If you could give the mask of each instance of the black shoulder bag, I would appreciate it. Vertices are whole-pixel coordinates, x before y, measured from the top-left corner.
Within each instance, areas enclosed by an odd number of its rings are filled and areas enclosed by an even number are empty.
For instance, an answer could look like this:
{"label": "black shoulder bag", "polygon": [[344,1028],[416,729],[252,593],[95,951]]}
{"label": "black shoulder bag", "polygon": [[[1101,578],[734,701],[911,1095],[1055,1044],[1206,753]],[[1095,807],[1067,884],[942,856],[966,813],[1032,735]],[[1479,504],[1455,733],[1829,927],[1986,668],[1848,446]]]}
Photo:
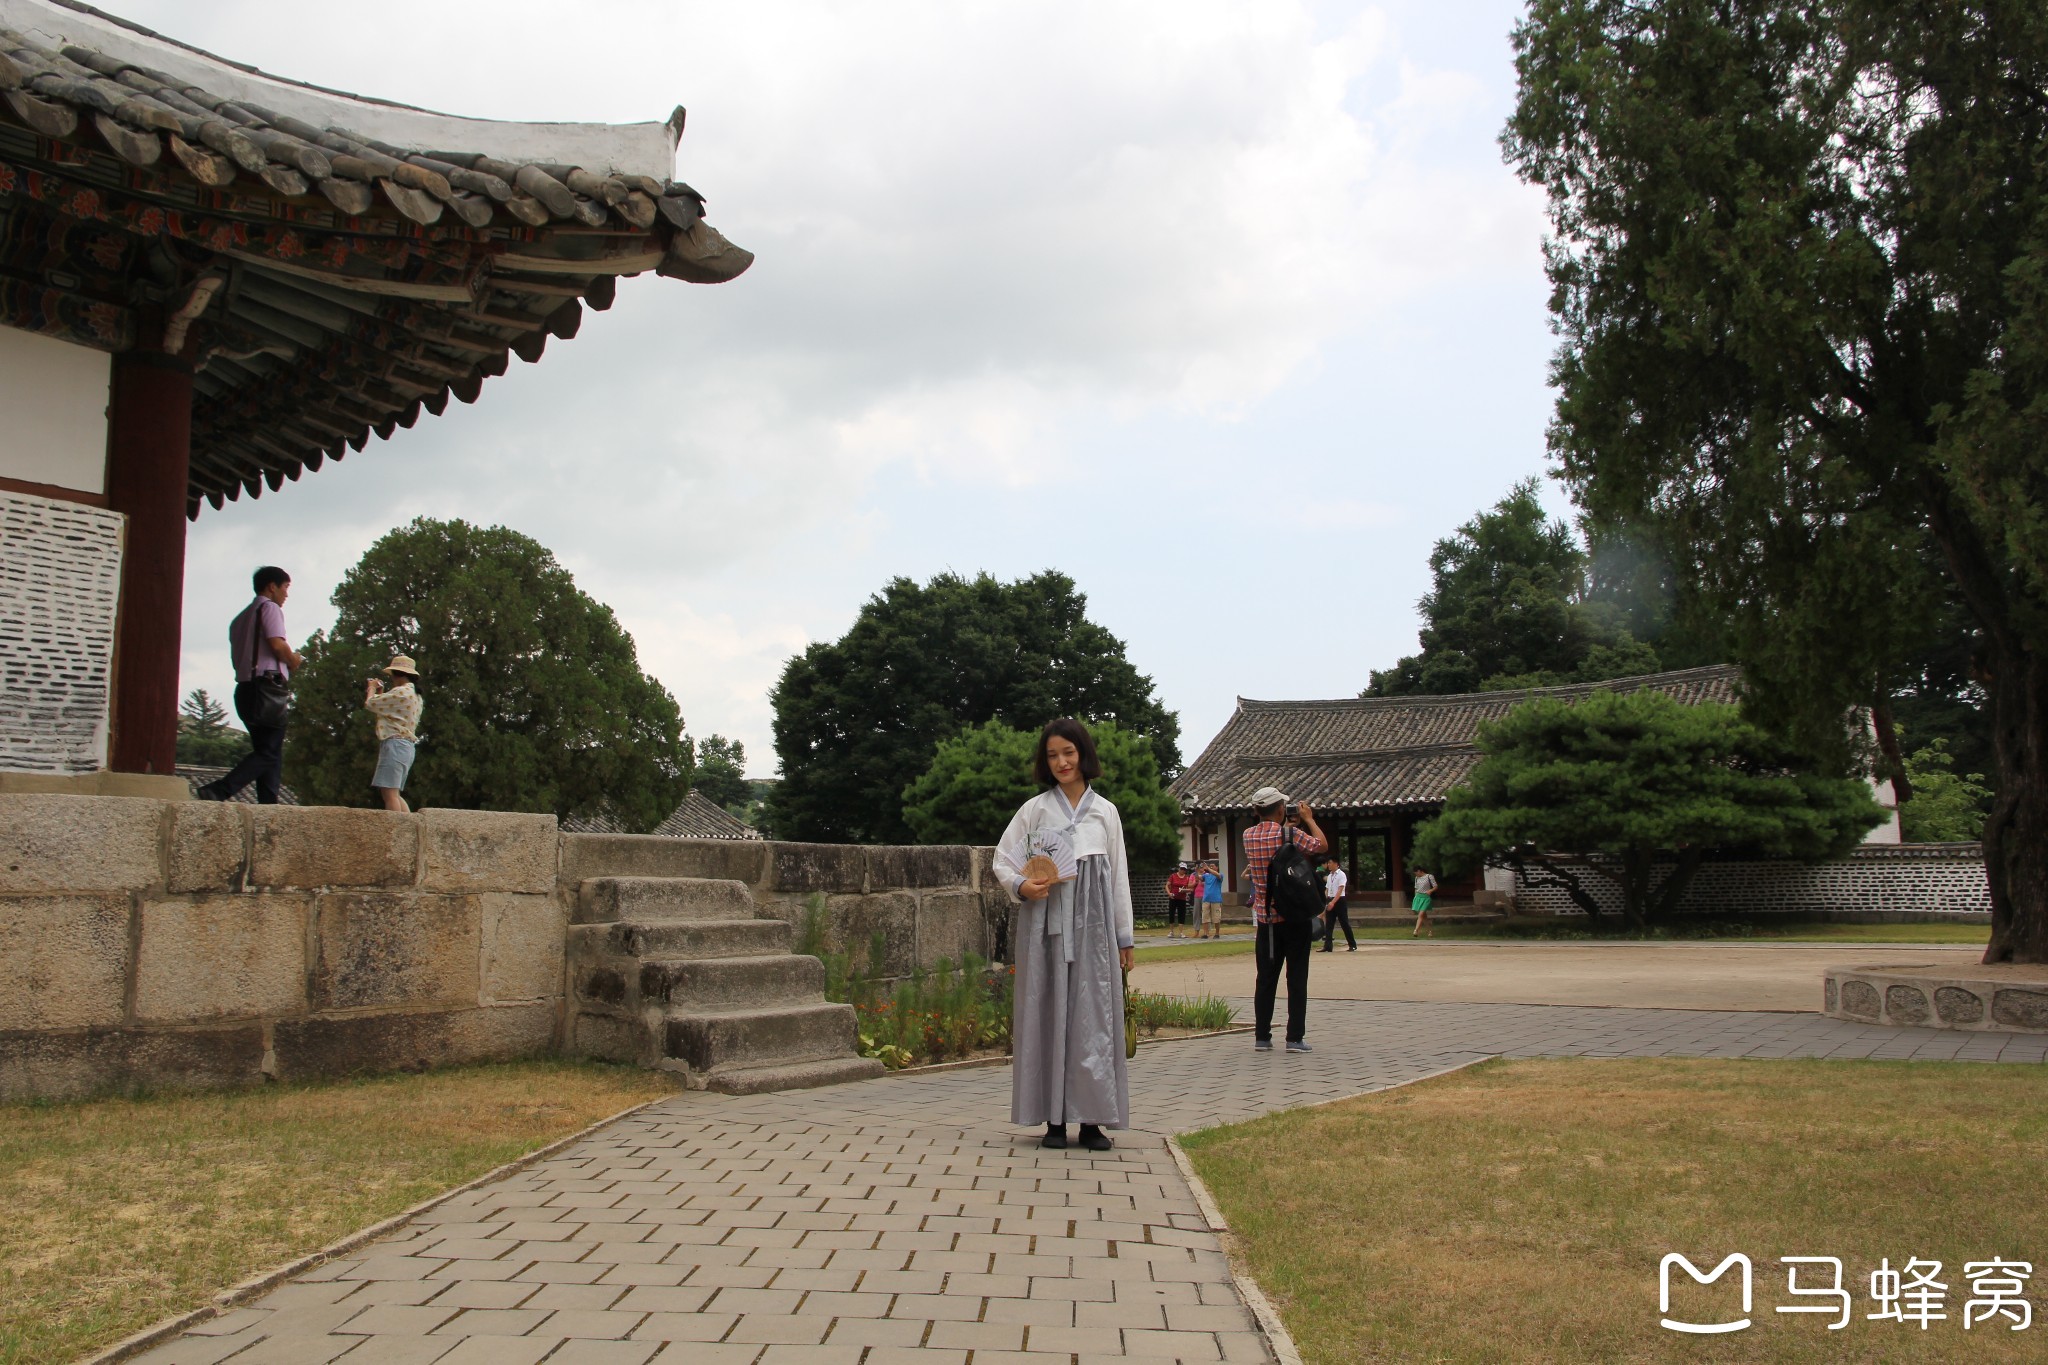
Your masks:
{"label": "black shoulder bag", "polygon": [[279,672],[256,672],[258,635],[261,617],[260,600],[247,608],[248,630],[247,654],[255,696],[254,714],[244,719],[252,726],[273,729],[284,725],[288,715],[291,698],[291,682]]}

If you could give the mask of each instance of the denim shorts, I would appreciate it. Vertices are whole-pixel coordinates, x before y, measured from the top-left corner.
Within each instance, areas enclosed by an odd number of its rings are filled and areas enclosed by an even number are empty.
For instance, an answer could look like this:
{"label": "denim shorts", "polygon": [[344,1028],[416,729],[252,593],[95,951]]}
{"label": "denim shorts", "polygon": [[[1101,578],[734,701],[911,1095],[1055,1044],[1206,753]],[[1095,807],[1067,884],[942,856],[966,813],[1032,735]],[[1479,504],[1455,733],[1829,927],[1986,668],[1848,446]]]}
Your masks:
{"label": "denim shorts", "polygon": [[402,791],[415,757],[415,745],[412,740],[394,737],[379,742],[378,757],[371,783],[373,787]]}

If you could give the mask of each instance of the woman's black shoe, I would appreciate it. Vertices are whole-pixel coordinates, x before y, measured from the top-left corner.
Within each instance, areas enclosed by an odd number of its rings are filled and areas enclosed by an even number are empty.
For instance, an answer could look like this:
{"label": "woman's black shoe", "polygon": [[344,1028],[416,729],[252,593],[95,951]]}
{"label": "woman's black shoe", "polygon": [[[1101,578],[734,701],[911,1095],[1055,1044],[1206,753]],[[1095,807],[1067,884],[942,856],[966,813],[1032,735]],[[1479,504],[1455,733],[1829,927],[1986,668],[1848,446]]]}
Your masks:
{"label": "woman's black shoe", "polygon": [[1058,1125],[1048,1124],[1046,1132],[1041,1141],[1041,1147],[1049,1149],[1063,1149],[1069,1145],[1065,1125]]}
{"label": "woman's black shoe", "polygon": [[1094,1124],[1082,1124],[1079,1130],[1078,1140],[1080,1145],[1092,1151],[1105,1151],[1113,1149],[1113,1141]]}

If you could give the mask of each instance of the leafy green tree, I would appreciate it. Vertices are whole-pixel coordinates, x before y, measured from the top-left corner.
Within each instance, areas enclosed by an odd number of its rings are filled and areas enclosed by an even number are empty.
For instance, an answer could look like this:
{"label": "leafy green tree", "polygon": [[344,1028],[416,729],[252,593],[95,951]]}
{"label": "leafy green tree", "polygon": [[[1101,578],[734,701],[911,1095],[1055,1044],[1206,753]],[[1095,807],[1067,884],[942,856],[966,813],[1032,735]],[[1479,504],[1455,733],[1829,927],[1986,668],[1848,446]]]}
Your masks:
{"label": "leafy green tree", "polygon": [[1401,659],[1393,669],[1372,672],[1367,695],[1402,695],[1474,692],[1493,677],[1573,670],[1588,644],[1573,606],[1583,587],[1585,556],[1568,526],[1546,516],[1538,497],[1538,481],[1532,477],[1516,485],[1501,501],[1436,543],[1429,561],[1434,585],[1419,604],[1424,617],[1419,654]]}
{"label": "leafy green tree", "polygon": [[1846,853],[1885,817],[1864,781],[1801,772],[1794,752],[1726,705],[1686,705],[1658,691],[1599,692],[1573,703],[1547,698],[1524,703],[1478,733],[1483,758],[1465,784],[1452,790],[1440,816],[1417,829],[1416,865],[1466,870],[1488,863],[1517,867],[1533,884],[1558,886],[1591,915],[1602,913],[1594,888],[1603,883],[1620,893],[1624,917],[1635,927],[1672,914],[1707,851],[1818,861]]}
{"label": "leafy green tree", "polygon": [[745,751],[742,743],[711,733],[695,744],[695,766],[691,786],[706,798],[738,817],[745,818],[754,800],[753,786],[745,777]]}
{"label": "leafy green tree", "polygon": [[247,734],[227,724],[227,710],[204,689],[193,689],[181,703],[176,743],[176,761],[181,764],[209,767],[231,767],[250,751]]}
{"label": "leafy green tree", "polygon": [[425,707],[408,798],[417,806],[589,814],[601,806],[638,828],[649,829],[672,811],[689,789],[691,758],[675,698],[640,669],[633,642],[609,609],[584,594],[544,546],[509,529],[421,518],[380,538],[334,589],[335,627],[308,640],[287,736],[287,772],[302,800],[332,804],[368,804],[375,750],[372,719],[362,708],[364,684],[397,651],[420,663]]}
{"label": "leafy green tree", "polygon": [[1909,842],[1969,842],[1981,838],[1985,815],[1992,793],[1983,784],[1982,773],[1959,774],[1954,771],[1954,761],[1945,739],[1935,738],[1904,758],[1913,793],[1912,799],[1901,804],[1902,837]]}
{"label": "leafy green tree", "polygon": [[991,720],[1035,732],[1046,720],[1066,714],[1089,722],[1112,721],[1147,738],[1160,772],[1169,776],[1179,769],[1177,718],[1155,699],[1151,680],[1127,662],[1122,641],[1085,616],[1086,599],[1065,574],[1048,571],[1014,582],[942,574],[923,585],[898,577],[865,604],[852,627],[838,642],[814,644],[789,661],[773,693],[775,739],[783,777],[770,796],[769,820],[778,837],[816,841],[899,843],[914,839],[902,812],[903,787],[930,766],[937,744],[967,726]]}
{"label": "leafy green tree", "polygon": [[2022,0],[1536,0],[1514,35],[1520,99],[1502,140],[1513,165],[1549,193],[1558,401],[1550,445],[1576,501],[1600,525],[1629,526],[1677,566],[1680,589],[1722,623],[1749,684],[1748,712],[1820,756],[1846,763],[1845,709],[1884,706],[1903,674],[1937,642],[1943,601],[1957,601],[1976,629],[1971,671],[1987,693],[1997,792],[1983,833],[1994,923],[1985,961],[2048,962],[2048,157],[2048,5]]}
{"label": "leafy green tree", "polygon": [[[1017,730],[995,720],[968,727],[938,745],[931,764],[903,793],[903,816],[920,843],[990,845],[998,839],[1020,806],[1041,790],[1032,771],[1038,730]],[[1089,724],[1103,769],[1094,787],[1116,806],[1124,828],[1127,854],[1136,867],[1155,867],[1175,859],[1179,851],[1178,808],[1159,773],[1153,747],[1146,738],[1108,721]]]}
{"label": "leafy green tree", "polygon": [[[1715,662],[1711,644],[1675,617],[1667,574],[1660,562],[1618,532],[1603,532],[1588,549],[1565,523],[1547,517],[1538,498],[1539,482],[1531,477],[1435,545],[1430,559],[1434,587],[1419,603],[1424,619],[1418,654],[1402,658],[1392,669],[1373,671],[1365,695],[1426,695],[1550,686],[1658,672],[1662,668]],[[1666,643],[1683,664],[1670,664],[1664,656]]]}

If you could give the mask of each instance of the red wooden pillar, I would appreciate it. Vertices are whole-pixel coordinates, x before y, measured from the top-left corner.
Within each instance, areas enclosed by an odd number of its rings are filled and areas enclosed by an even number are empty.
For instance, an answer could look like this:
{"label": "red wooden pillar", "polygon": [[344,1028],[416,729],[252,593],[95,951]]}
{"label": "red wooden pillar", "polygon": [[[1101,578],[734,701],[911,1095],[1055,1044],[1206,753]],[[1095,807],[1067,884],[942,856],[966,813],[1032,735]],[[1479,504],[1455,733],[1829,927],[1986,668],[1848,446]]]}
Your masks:
{"label": "red wooden pillar", "polygon": [[127,516],[111,699],[110,767],[117,772],[171,774],[175,761],[193,380],[189,364],[158,353],[131,352],[114,356],[110,394],[107,484],[110,508]]}
{"label": "red wooden pillar", "polygon": [[1408,854],[1408,819],[1396,815],[1389,820],[1387,833],[1388,847],[1388,874],[1391,909],[1407,909],[1407,881],[1405,866]]}

